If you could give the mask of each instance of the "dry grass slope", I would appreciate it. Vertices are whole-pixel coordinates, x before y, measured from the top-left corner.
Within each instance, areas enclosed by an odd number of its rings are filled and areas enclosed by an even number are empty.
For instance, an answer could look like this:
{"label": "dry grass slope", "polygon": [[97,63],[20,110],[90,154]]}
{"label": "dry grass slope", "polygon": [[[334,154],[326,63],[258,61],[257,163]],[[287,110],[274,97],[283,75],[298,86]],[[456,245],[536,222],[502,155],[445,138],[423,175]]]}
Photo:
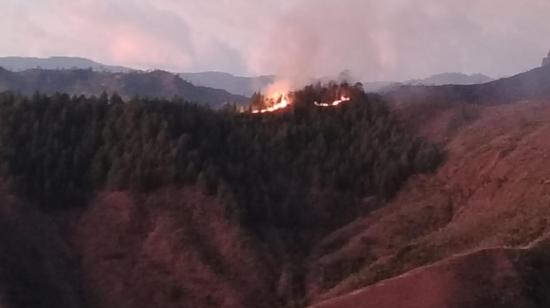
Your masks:
{"label": "dry grass slope", "polygon": [[[486,107],[478,107],[479,116],[444,134],[431,134],[438,141],[447,141],[448,159],[436,174],[415,177],[409,180],[398,196],[385,207],[332,234],[321,244],[309,275],[309,296],[312,302],[344,295],[350,292],[423,266],[460,254],[500,247],[513,248],[523,247],[548,235],[550,214],[550,167],[547,162],[550,150],[550,106],[545,102],[524,102],[509,105]],[[432,114],[438,131],[453,124],[452,119],[463,111],[450,105]],[[333,269],[352,268],[349,275],[336,278],[324,275]],[[501,279],[490,275],[486,287],[494,291],[500,289]],[[434,127],[434,121],[424,121],[422,125],[417,125],[416,129],[429,135],[429,129]],[[491,254],[490,260],[480,259],[476,267],[492,266],[497,256]],[[463,284],[464,289],[475,292],[476,287],[468,286],[469,281],[459,277],[453,279]],[[381,288],[380,284],[361,296],[368,303],[368,295]],[[344,304],[330,307],[373,307],[366,304],[360,306]],[[447,301],[455,296],[443,292],[442,297]],[[447,114],[448,123],[442,122],[440,114]],[[503,307],[523,307],[519,302],[515,306],[511,304]],[[386,307],[411,307],[403,304]],[[414,279],[409,277],[406,281],[414,285]],[[518,277],[518,288],[524,287]],[[417,307],[448,307],[426,305]],[[377,294],[372,301],[384,295]],[[479,307],[472,305],[463,307]]]}

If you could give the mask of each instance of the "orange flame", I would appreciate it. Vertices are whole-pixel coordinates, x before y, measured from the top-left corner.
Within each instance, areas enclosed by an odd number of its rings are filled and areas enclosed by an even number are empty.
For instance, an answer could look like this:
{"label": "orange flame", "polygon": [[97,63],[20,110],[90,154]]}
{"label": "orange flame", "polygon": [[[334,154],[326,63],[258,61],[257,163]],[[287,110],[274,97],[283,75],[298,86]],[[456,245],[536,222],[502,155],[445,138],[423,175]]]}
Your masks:
{"label": "orange flame", "polygon": [[269,102],[275,102],[270,106],[262,109],[252,110],[252,113],[256,114],[261,113],[273,112],[279,110],[284,109],[290,105],[291,105],[291,102],[289,98],[286,94],[274,93],[275,94],[271,94],[267,100]]}
{"label": "orange flame", "polygon": [[[259,108],[250,110],[251,113],[256,114],[260,114],[274,112],[285,109],[293,104],[292,98],[293,96],[289,90],[291,85],[287,81],[281,80],[272,84],[268,87],[266,92],[267,94]],[[344,89],[338,89],[337,92],[340,96],[340,98],[329,103],[321,103],[315,100],[314,105],[320,107],[335,107],[341,105],[342,103],[349,102],[351,99]]]}
{"label": "orange flame", "polygon": [[339,100],[336,100],[331,103],[320,103],[316,101],[313,103],[317,106],[322,107],[334,107],[339,105],[345,102],[347,102],[351,100],[350,97],[345,96],[341,96]]}
{"label": "orange flame", "polygon": [[264,102],[266,106],[260,109],[252,110],[252,113],[258,114],[263,113],[273,112],[284,109],[291,105],[292,101],[288,94],[290,91],[291,86],[288,80],[278,80],[267,87],[266,92],[267,93],[266,98]]}

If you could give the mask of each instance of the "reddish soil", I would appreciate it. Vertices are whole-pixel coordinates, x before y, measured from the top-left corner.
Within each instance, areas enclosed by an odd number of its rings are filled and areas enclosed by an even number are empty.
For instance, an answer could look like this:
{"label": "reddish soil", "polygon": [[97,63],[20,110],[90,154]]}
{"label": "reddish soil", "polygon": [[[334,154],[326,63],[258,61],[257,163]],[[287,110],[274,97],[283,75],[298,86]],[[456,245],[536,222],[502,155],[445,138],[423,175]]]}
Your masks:
{"label": "reddish soil", "polygon": [[[476,107],[476,116],[451,130],[447,129],[462,110],[456,107],[441,108],[432,114],[434,121],[424,118],[422,124],[417,122],[414,128],[421,132],[436,129],[447,133],[432,135],[435,141],[446,142],[447,160],[435,174],[413,177],[405,186],[395,199],[386,206],[333,233],[320,244],[313,255],[308,276],[308,295],[311,302],[317,302],[343,295],[417,268],[460,254],[495,247],[522,247],[547,235],[550,228],[550,188],[550,168],[548,164],[550,147],[550,106],[539,102],[533,102],[489,107]],[[386,290],[379,285],[361,293],[361,300],[366,302],[385,299],[383,293],[366,299],[377,290]],[[436,306],[439,300],[448,301],[449,294],[437,294],[438,298],[418,299],[421,304],[426,300]],[[429,293],[422,281],[411,295]],[[439,271],[436,276],[443,285],[448,282]],[[353,305],[329,306],[330,307],[374,307],[367,305]],[[408,278],[401,283],[413,285],[415,278]],[[480,259],[479,269],[491,265]],[[429,271],[415,277],[431,277]],[[498,288],[498,283],[489,282],[488,287]],[[448,122],[441,121],[441,114],[446,115]],[[471,289],[465,285],[465,289],[476,290],[474,282]],[[399,285],[399,280],[391,284]],[[352,303],[353,299],[343,301]]]}
{"label": "reddish soil", "polygon": [[326,301],[311,307],[318,308],[374,307],[381,308],[452,308],[475,307],[538,307],[532,300],[529,293],[524,290],[523,278],[516,265],[520,255],[519,251],[503,249],[489,249],[450,258],[430,266],[416,269],[406,274],[392,278],[344,296]]}
{"label": "reddish soil", "polygon": [[82,261],[87,289],[94,290],[90,296],[98,307],[273,307],[278,304],[273,295],[275,277],[273,272],[255,250],[255,244],[237,224],[231,222],[224,217],[223,205],[191,189],[162,191],[142,198],[132,198],[125,193],[112,193],[100,195],[97,199],[81,217],[76,240],[81,245]]}

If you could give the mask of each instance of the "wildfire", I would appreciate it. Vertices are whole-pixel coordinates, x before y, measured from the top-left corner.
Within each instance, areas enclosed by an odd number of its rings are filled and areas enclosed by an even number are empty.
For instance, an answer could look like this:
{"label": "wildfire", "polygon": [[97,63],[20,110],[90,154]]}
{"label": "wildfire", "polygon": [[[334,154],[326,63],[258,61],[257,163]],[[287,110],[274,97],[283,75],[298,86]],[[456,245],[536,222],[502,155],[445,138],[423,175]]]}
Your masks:
{"label": "wildfire", "polygon": [[252,110],[252,113],[256,114],[261,113],[273,112],[279,110],[284,109],[289,106],[291,102],[287,94],[284,94],[277,93],[270,95],[270,97],[266,100],[271,103],[271,105],[265,108],[260,109]]}
{"label": "wildfire", "polygon": [[351,100],[350,97],[345,96],[341,96],[340,99],[336,100],[331,103],[320,103],[316,101],[313,103],[317,106],[322,107],[334,107],[339,105],[345,102],[347,102]]}
{"label": "wildfire", "polygon": [[[267,88],[265,92],[265,96],[260,93],[255,93],[251,99],[251,109],[248,111],[254,114],[261,114],[275,112],[286,109],[294,103],[295,95],[294,93],[290,91],[292,85],[288,82],[283,80],[274,83]],[[343,85],[329,84],[324,90],[320,90],[319,92],[328,90],[330,93],[320,93],[325,99],[318,101],[314,101],[313,104],[318,107],[335,107],[351,100],[349,93],[349,89],[347,85]],[[326,97],[334,98],[339,96],[339,98],[331,102],[321,102],[326,100]]]}

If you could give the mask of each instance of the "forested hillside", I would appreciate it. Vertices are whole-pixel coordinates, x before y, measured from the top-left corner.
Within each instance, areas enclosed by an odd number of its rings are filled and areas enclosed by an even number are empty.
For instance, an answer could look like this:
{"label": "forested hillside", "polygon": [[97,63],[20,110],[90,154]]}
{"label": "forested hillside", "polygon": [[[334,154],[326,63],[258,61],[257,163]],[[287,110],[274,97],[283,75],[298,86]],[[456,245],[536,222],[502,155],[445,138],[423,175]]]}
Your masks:
{"label": "forested hillside", "polygon": [[[71,97],[65,94],[22,96],[6,93],[0,95],[0,146],[3,171],[19,194],[48,209],[60,209],[83,205],[92,193],[99,190],[126,190],[146,192],[160,188],[198,184],[205,193],[218,196],[226,203],[228,211],[253,224],[265,223],[296,227],[309,223],[347,219],[356,214],[363,199],[367,197],[390,198],[409,175],[433,170],[443,157],[437,147],[409,134],[401,128],[379,97],[365,95],[360,88],[351,88],[352,102],[338,108],[320,109],[310,103],[331,89],[312,86],[293,94],[296,101],[291,110],[269,115],[257,115],[226,110],[216,111],[179,101],[136,99],[124,102],[118,97]],[[339,207],[348,207],[347,211],[338,211]]]}

